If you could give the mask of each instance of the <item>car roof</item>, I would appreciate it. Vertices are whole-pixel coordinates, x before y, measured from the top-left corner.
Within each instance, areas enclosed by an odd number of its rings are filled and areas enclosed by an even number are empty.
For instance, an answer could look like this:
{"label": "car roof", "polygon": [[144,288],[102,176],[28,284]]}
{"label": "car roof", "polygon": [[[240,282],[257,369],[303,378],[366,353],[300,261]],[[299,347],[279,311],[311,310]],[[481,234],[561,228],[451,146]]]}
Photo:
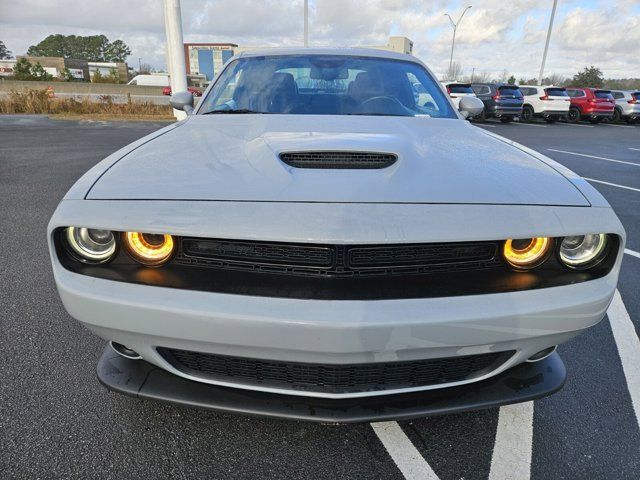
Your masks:
{"label": "car roof", "polygon": [[319,47],[276,47],[270,48],[243,51],[235,57],[239,58],[246,58],[266,56],[307,55],[336,55],[366,57],[391,59],[409,61],[414,63],[423,64],[417,58],[412,55],[384,50],[369,48]]}

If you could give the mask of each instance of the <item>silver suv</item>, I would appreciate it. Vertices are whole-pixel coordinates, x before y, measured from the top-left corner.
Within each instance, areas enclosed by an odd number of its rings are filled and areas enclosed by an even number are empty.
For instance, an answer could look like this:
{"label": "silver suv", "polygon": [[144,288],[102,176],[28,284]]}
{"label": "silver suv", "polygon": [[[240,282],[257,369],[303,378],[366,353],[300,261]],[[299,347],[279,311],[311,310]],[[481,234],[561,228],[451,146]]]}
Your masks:
{"label": "silver suv", "polygon": [[623,120],[630,124],[634,123],[640,119],[640,91],[632,91],[612,90],[611,93],[613,95],[615,102],[615,107],[613,119],[614,122],[618,122]]}

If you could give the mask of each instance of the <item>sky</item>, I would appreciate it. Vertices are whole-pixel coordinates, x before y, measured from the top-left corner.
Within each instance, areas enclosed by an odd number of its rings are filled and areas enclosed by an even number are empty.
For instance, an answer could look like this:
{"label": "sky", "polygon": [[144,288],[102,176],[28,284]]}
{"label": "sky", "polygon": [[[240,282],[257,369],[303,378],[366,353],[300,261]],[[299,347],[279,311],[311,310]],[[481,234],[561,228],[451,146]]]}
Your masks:
{"label": "sky", "polygon": [[[453,30],[445,13],[457,19],[467,5],[473,6],[465,15],[457,31],[454,60],[463,66],[463,75],[469,75],[473,69],[495,76],[506,70],[518,79],[537,77],[553,0],[468,0],[464,1],[370,0],[310,0],[310,45],[317,46],[385,45],[390,35],[406,36],[414,41],[414,54],[441,76],[447,71]],[[137,68],[138,58],[160,70],[166,65],[162,0],[0,0],[0,38],[14,55],[24,54],[28,47],[55,33],[83,35],[104,34],[111,40],[122,39],[133,49],[127,63]],[[545,72],[569,77],[588,65],[598,66],[607,78],[640,77],[640,0],[559,0]],[[184,42],[227,42],[251,46],[299,46],[303,40],[303,0],[182,0]]]}

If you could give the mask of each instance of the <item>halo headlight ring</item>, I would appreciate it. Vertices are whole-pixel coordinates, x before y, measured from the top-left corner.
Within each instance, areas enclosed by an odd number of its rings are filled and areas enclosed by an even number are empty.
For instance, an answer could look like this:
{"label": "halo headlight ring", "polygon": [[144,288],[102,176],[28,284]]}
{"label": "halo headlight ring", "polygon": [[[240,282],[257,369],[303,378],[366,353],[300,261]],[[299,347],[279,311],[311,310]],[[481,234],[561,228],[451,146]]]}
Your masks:
{"label": "halo headlight ring", "polygon": [[504,260],[512,267],[518,270],[530,270],[542,264],[548,257],[553,248],[554,238],[546,237],[534,237],[523,239],[507,239],[504,243],[502,250]]}
{"label": "halo headlight ring", "polygon": [[115,233],[109,230],[99,229],[92,229],[84,227],[67,227],[63,233],[64,238],[67,249],[72,256],[83,263],[97,264],[106,263],[115,257],[118,247]]}
{"label": "halo headlight ring", "polygon": [[174,254],[176,243],[171,235],[167,234],[153,234],[138,232],[124,232],[122,235],[122,241],[127,251],[132,258],[138,262],[146,266],[159,266],[169,261]]}
{"label": "halo headlight ring", "polygon": [[608,235],[603,233],[572,236],[567,236],[559,239],[558,256],[561,264],[567,268],[574,270],[584,270],[594,267],[602,262],[607,255],[611,243]]}

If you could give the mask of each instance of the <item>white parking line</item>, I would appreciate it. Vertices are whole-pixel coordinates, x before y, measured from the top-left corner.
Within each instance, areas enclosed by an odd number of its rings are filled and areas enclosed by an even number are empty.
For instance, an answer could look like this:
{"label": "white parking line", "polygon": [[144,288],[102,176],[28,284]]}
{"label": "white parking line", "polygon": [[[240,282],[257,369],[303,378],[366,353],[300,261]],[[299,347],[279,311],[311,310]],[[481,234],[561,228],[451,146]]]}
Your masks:
{"label": "white parking line", "polygon": [[498,424],[488,480],[522,480],[530,478],[533,434],[533,421],[534,405],[532,401],[518,404],[500,407]]}
{"label": "white parking line", "polygon": [[625,249],[624,252],[624,253],[635,257],[640,258],[640,253],[629,249]]}
{"label": "white parking line", "polygon": [[438,477],[410,440],[401,429],[397,422],[387,422],[371,423],[372,428],[382,443],[405,478],[409,480],[438,480]]}
{"label": "white parking line", "polygon": [[476,125],[479,127],[494,128],[495,128],[497,127],[493,125],[489,125],[483,124],[485,125]]}
{"label": "white parking line", "polygon": [[558,123],[558,125],[561,125],[574,127],[593,128],[594,128],[594,125],[573,124],[571,124],[573,123]]}
{"label": "white parking line", "polygon": [[640,426],[640,361],[640,340],[638,336],[618,290],[616,290],[611,304],[607,312],[608,317],[621,361],[628,388],[638,424]]}
{"label": "white parking line", "polygon": [[584,157],[612,162],[631,165],[635,166],[640,167],[640,164],[632,162],[613,159],[610,158],[591,155],[568,151],[553,149],[549,148],[546,150],[550,151],[567,154]]}
{"label": "white parking line", "polygon": [[636,127],[628,125],[610,124],[606,123],[602,123],[603,126],[615,127],[626,128],[634,128]]}
{"label": "white parking line", "polygon": [[547,128],[547,126],[546,125],[542,125],[527,123],[515,122],[512,124],[517,125],[528,126],[542,128]]}
{"label": "white parking line", "polygon": [[640,192],[640,189],[632,187],[617,184],[599,180],[593,179],[587,177],[583,177],[584,179],[589,181],[592,182],[603,184],[633,191]]}
{"label": "white parking line", "polygon": [[637,148],[629,147],[629,150],[638,151],[640,151],[640,148]]}

